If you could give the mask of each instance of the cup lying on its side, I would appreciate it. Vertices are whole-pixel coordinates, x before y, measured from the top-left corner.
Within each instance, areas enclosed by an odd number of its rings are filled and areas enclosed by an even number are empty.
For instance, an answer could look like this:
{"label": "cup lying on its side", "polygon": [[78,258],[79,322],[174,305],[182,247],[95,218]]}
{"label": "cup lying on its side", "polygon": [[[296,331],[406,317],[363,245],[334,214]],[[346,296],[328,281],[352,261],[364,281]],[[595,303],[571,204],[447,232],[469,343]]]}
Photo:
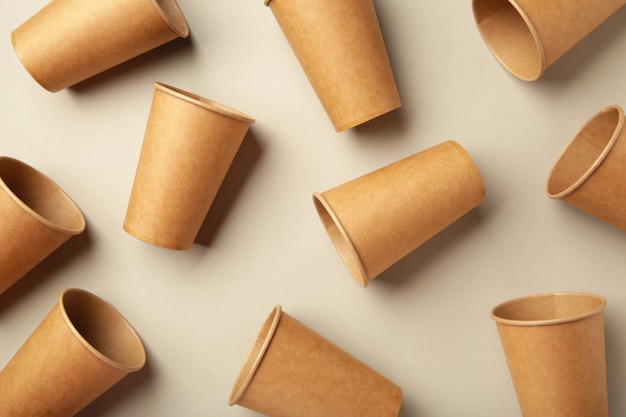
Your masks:
{"label": "cup lying on its side", "polygon": [[144,365],[146,360],[144,347],[137,333],[120,313],[112,306],[92,293],[79,289],[67,289],[61,293],[57,303],[0,373],[0,390],[2,397],[0,404],[0,414],[4,417],[38,416],[57,417],[73,416],[131,372],[139,371]]}
{"label": "cup lying on its side", "polygon": [[13,158],[2,156],[0,162],[0,295],[73,236],[83,232],[86,225],[85,219],[79,208],[61,188],[49,178],[31,166]]}
{"label": "cup lying on its side", "polygon": [[189,30],[183,15],[175,0],[53,0],[12,32],[11,38],[14,49],[25,68],[40,85],[52,93],[71,86],[179,37],[188,37]]}
{"label": "cup lying on its side", "polygon": [[139,239],[155,245],[174,250],[185,250],[191,247],[244,138],[254,119],[238,111],[178,88],[155,82],[153,98],[145,134],[123,227],[126,232]]}
{"label": "cup lying on its side", "polygon": [[480,174],[470,157],[456,141],[448,141],[408,157],[331,189],[322,193],[313,193],[314,204],[326,231],[340,256],[357,282],[364,287],[375,277],[481,203],[485,198],[486,194]]}
{"label": "cup lying on its side", "polygon": [[281,307],[277,305],[266,319],[251,348],[237,377],[229,398],[229,405],[239,405],[271,417],[289,416],[294,417],[396,417],[401,407],[402,391],[400,387],[284,312]]}
{"label": "cup lying on its side", "polygon": [[548,197],[562,200],[584,212],[617,228],[626,232],[626,133],[624,112],[620,106],[612,105],[603,109],[591,118],[571,140],[557,160],[549,175],[546,190]]}
{"label": "cup lying on its side", "polygon": [[564,292],[532,295],[507,301],[493,308],[491,315],[496,323],[523,417],[572,417],[608,417],[608,407],[603,310],[607,304],[603,298],[592,294]]}

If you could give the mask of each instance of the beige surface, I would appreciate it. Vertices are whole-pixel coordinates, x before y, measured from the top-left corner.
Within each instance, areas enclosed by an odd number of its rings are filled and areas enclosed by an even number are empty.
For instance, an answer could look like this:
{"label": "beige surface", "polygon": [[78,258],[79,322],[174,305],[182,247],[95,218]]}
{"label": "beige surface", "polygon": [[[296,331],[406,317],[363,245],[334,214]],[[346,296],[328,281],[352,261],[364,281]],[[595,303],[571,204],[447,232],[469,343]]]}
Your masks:
{"label": "beige surface", "polygon": [[[402,0],[376,1],[377,11],[403,107],[358,128],[336,133],[272,14],[262,1],[238,0],[215,2],[179,0],[191,31],[189,39],[179,39],[72,88],[53,94],[40,87],[23,68],[10,45],[10,33],[46,2],[16,2],[0,16],[0,76],[3,81],[0,118],[2,154],[18,158],[46,173],[76,201],[87,218],[87,231],[71,239],[0,298],[0,362],[6,363],[54,304],[62,288],[76,287],[88,289],[115,305],[136,328],[146,346],[148,363],[142,371],[128,376],[85,410],[79,417],[155,416],[255,416],[249,409],[228,406],[228,396],[242,362],[267,312],[276,304],[404,389],[401,417],[467,416],[478,417],[521,416],[490,309],[501,301],[533,293],[555,291],[586,291],[606,297],[605,324],[610,415],[626,415],[626,348],[625,233],[544,194],[548,173],[562,150],[587,119],[608,104],[626,105],[626,8],[619,11],[556,62],[534,84],[521,81],[504,70],[485,45],[475,25],[469,1],[422,2]],[[487,198],[483,203],[373,280],[365,289],[356,284],[329,241],[311,202],[311,193],[330,188],[449,139],[457,140],[471,155],[485,183]],[[255,118],[200,232],[199,243],[186,252],[171,251],[141,242],[121,230],[153,95],[152,82],[157,80],[226,104]]]}

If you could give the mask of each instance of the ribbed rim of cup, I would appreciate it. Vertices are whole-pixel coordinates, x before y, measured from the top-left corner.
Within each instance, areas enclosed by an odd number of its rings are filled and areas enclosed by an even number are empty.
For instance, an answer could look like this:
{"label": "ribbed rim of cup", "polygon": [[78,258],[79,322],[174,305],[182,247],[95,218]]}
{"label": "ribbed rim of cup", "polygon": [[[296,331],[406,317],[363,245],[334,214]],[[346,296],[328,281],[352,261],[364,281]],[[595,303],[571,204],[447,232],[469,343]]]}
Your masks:
{"label": "ribbed rim of cup", "polygon": [[243,363],[229,397],[229,405],[232,406],[236,404],[244,394],[252,380],[261,363],[274,336],[282,314],[282,309],[279,304],[271,312],[266,319]]}
{"label": "ribbed rim of cup", "polygon": [[51,219],[38,212],[21,199],[17,190],[13,190],[5,181],[2,177],[2,170],[0,167],[0,188],[26,213],[41,223],[54,230],[71,235],[76,235],[82,233],[86,226],[86,221],[80,209],[72,199],[53,181],[41,172],[29,165],[23,162],[13,158],[5,156],[0,156],[0,166],[5,164],[12,165],[14,169],[21,171],[23,173],[22,178],[29,176],[40,185],[44,187],[50,192],[56,194],[62,202],[64,212],[71,212],[67,217],[72,219],[66,222],[62,222],[57,219]]}
{"label": "ribbed rim of cup", "polygon": [[156,7],[158,12],[171,29],[180,37],[185,38],[189,36],[189,28],[181,9],[175,0],[151,0]]}
{"label": "ribbed rim of cup", "polygon": [[[560,199],[565,197],[572,193],[588,180],[598,168],[605,160],[624,130],[624,113],[622,108],[617,105],[612,105],[604,108],[585,123],[578,133],[573,137],[557,159],[549,175],[546,186],[546,194],[551,198],[556,199]],[[569,185],[563,189],[560,188],[555,190],[554,182],[556,177],[570,166],[568,160],[571,155],[570,151],[576,147],[580,142],[588,139],[587,130],[591,127],[609,112],[615,112],[617,117],[614,129],[608,137],[599,139],[606,140],[605,145],[588,168]]]}
{"label": "ribbed rim of cup", "polygon": [[[519,326],[543,326],[578,321],[602,312],[606,306],[606,300],[598,295],[578,292],[552,292],[525,296],[506,301],[494,307],[491,312],[492,319],[500,324]],[[541,315],[536,311],[545,311],[547,307],[553,312],[549,315]]]}
{"label": "ribbed rim of cup", "polygon": [[[473,0],[472,4],[475,21],[482,37],[488,47],[497,60],[512,74],[524,81],[534,81],[541,77],[547,65],[544,47],[538,32],[536,28],[526,13],[516,0]],[[507,12],[515,19],[519,19],[523,21],[526,31],[517,38],[508,39],[500,45],[496,40],[502,37],[508,37],[511,31],[509,22],[502,22],[490,30],[482,24],[482,10],[491,11],[498,8],[497,6],[508,8]],[[520,50],[517,46],[529,42],[529,35],[532,39],[534,49],[531,56],[519,56],[512,60],[508,55],[513,51]],[[532,71],[527,71],[523,68],[530,60],[533,64]]]}
{"label": "ribbed rim of cup", "polygon": [[251,117],[239,111],[187,91],[159,82],[154,82],[153,84],[155,88],[163,92],[195,105],[202,107],[206,109],[223,115],[240,121],[245,123],[252,124],[256,121]]}
{"label": "ribbed rim of cup", "polygon": [[[58,304],[61,314],[71,331],[84,347],[88,349],[98,359],[116,369],[127,372],[135,372],[142,368],[146,361],[146,353],[140,338],[128,321],[111,305],[99,297],[85,290],[74,288],[65,289],[60,295]],[[110,328],[113,320],[119,327],[119,338],[105,340],[108,345],[104,348],[100,346],[94,346],[95,342],[80,322],[82,315],[88,316],[88,327],[101,324],[103,328]],[[94,316],[94,310],[83,310],[86,306],[106,312],[106,317]],[[73,303],[79,304],[78,307],[72,306]],[[78,311],[71,311],[74,307]]]}
{"label": "ribbed rim of cup", "polygon": [[369,280],[363,262],[350,237],[339,218],[332,207],[321,193],[313,193],[313,199],[316,210],[332,243],[346,266],[357,282],[363,287],[367,287]]}

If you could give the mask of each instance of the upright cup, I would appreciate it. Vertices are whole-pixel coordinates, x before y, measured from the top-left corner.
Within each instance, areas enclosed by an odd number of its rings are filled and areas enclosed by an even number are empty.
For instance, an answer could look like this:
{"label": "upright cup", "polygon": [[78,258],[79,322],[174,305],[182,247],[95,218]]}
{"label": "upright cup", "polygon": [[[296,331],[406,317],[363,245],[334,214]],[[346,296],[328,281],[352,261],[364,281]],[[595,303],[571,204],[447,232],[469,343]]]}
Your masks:
{"label": "upright cup", "polygon": [[359,284],[365,287],[372,279],[482,202],[486,194],[480,174],[470,157],[460,145],[453,141],[447,141],[322,193],[313,193],[314,204],[328,235],[347,267]]}
{"label": "upright cup", "polygon": [[375,9],[372,0],[318,0],[313,2],[305,0],[264,0],[270,8],[336,130],[341,131],[351,128],[400,107],[400,100]]}
{"label": "upright cup", "polygon": [[188,37],[189,30],[184,17],[175,0],[53,0],[16,29],[11,36],[14,49],[25,68],[38,83],[52,93],[71,86],[179,37]]}
{"label": "upright cup", "polygon": [[95,295],[81,289],[69,289],[62,292],[57,303],[0,373],[0,390],[2,397],[0,404],[0,415],[5,417],[42,416],[51,417],[65,417],[74,415],[128,374],[142,368],[146,360],[144,348],[137,334],[116,309]]}
{"label": "upright cup", "polygon": [[267,318],[244,362],[230,395],[229,406],[237,404],[271,417],[394,417],[398,415],[402,400],[402,391],[398,386],[282,311],[278,305]]}
{"label": "upright cup", "polygon": [[495,57],[510,73],[525,81],[534,81],[541,77],[545,70],[575,45],[626,3],[624,0],[473,0],[473,12],[479,30],[485,42]]}
{"label": "upright cup", "polygon": [[620,106],[614,105],[605,108],[592,117],[571,140],[551,170],[547,183],[547,194],[550,198],[559,199],[621,230],[626,232],[626,133],[624,112]]}
{"label": "upright cup", "polygon": [[596,295],[580,293],[548,293],[528,296],[504,302],[493,309],[491,315],[496,323],[523,417],[608,417],[608,411],[603,311],[606,304],[604,299]]}
{"label": "upright cup", "polygon": [[2,156],[0,161],[0,295],[75,234],[80,234],[85,228],[85,220],[80,210],[65,192],[49,178],[29,165],[10,157]]}
{"label": "upright cup", "polygon": [[175,250],[185,250],[191,247],[218,191],[253,119],[235,110],[188,92],[160,83],[154,83],[155,90],[142,148],[124,223],[124,230],[135,237],[152,244]]}

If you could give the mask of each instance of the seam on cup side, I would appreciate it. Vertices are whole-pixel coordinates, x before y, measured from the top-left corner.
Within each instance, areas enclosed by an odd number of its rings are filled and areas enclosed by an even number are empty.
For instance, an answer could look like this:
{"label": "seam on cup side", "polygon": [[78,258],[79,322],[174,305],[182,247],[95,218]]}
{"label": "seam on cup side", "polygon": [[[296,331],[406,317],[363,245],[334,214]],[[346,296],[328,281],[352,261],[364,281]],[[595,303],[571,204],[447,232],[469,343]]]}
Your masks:
{"label": "seam on cup side", "polygon": [[[278,304],[269,315],[254,342],[244,361],[230,395],[228,404],[231,406],[235,405],[241,399],[255,375],[273,338],[282,314],[282,307]],[[256,346],[260,336],[264,337],[263,342],[257,350]],[[267,325],[270,319],[272,320],[268,329]]]}

